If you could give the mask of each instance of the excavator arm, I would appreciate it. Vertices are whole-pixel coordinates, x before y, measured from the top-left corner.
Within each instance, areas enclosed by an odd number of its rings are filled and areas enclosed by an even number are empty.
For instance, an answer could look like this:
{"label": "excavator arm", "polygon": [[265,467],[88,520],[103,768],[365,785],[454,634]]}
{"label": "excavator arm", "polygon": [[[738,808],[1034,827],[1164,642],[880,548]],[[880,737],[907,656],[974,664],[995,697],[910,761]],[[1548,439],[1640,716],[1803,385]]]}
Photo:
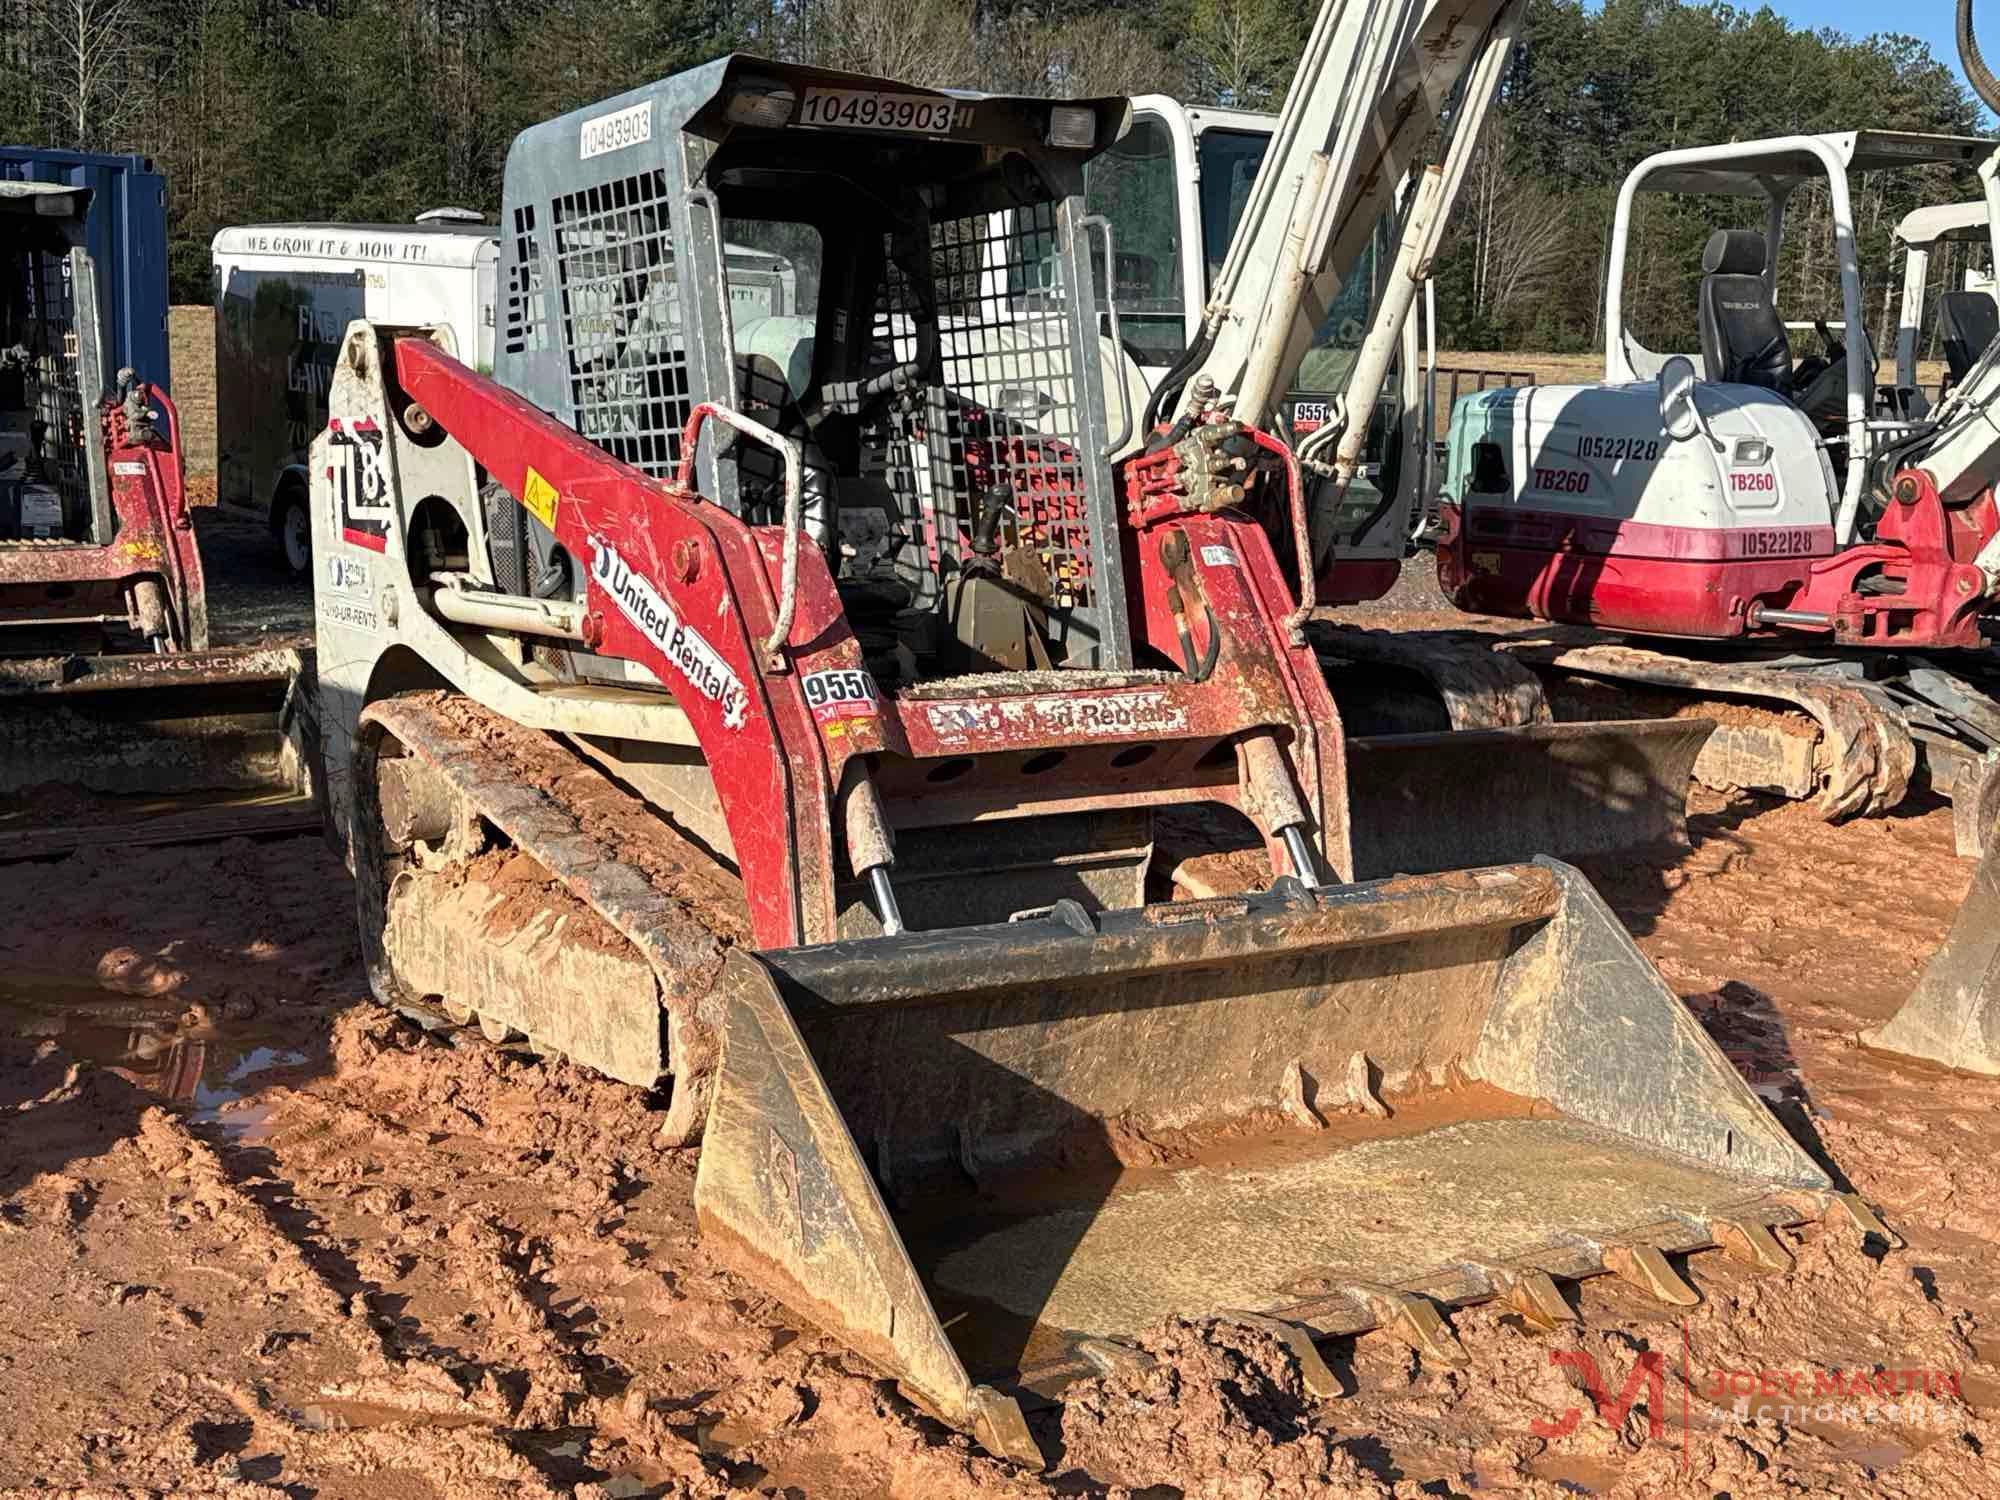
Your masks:
{"label": "excavator arm", "polygon": [[[1338,0],[1323,6],[1215,286],[1203,336],[1161,387],[1183,417],[1198,421],[1220,410],[1270,432],[1272,407],[1310,348],[1347,268],[1352,267],[1401,184],[1414,173],[1392,263],[1346,389],[1327,423],[1301,448],[1300,457],[1335,486],[1315,502],[1313,551],[1320,555],[1330,543],[1329,523],[1360,464],[1368,421],[1511,52],[1525,6],[1520,0],[1404,0],[1388,5]],[[1423,166],[1425,152],[1442,126],[1444,147],[1440,160]],[[1301,567],[1302,586],[1311,593],[1311,567]]]}

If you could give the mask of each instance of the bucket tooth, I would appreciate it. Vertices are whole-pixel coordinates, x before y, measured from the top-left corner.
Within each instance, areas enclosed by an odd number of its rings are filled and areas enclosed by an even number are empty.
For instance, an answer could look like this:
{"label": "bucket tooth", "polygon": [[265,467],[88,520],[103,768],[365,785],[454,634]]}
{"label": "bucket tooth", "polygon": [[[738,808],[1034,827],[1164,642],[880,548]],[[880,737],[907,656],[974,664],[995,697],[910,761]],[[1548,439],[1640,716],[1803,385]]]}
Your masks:
{"label": "bucket tooth", "polygon": [[1905,1241],[1887,1226],[1857,1194],[1852,1192],[1836,1192],[1829,1197],[1823,1217],[1826,1226],[1859,1232],[1862,1236],[1879,1238],[1892,1249],[1903,1248]]}
{"label": "bucket tooth", "polygon": [[1376,1094],[1372,1082],[1372,1064],[1365,1053],[1357,1052],[1350,1058],[1347,1075],[1348,1104],[1376,1118],[1387,1118],[1388,1111]]}
{"label": "bucket tooth", "polygon": [[1578,1316],[1569,1306],[1552,1277],[1538,1269],[1526,1269],[1469,1261],[1468,1266],[1492,1286],[1496,1294],[1530,1325],[1543,1332],[1551,1331],[1561,1324],[1580,1322]]}
{"label": "bucket tooth", "polygon": [[1286,1117],[1301,1128],[1319,1130],[1327,1129],[1327,1123],[1310,1098],[1307,1077],[1299,1060],[1294,1058],[1287,1067],[1281,1083],[1280,1106]]}
{"label": "bucket tooth", "polygon": [[1083,1337],[1074,1341],[1073,1350],[1103,1376],[1142,1374],[1157,1363],[1149,1353],[1123,1340],[1100,1337]]}
{"label": "bucket tooth", "polygon": [[1451,1329],[1434,1304],[1424,1297],[1391,1288],[1365,1285],[1350,1285],[1347,1292],[1371,1312],[1380,1328],[1414,1349],[1424,1360],[1459,1367],[1468,1363],[1468,1357]]}
{"label": "bucket tooth", "polygon": [[[1308,1394],[1323,1400],[1332,1400],[1344,1394],[1342,1385],[1319,1352],[1308,1329],[1294,1322],[1258,1314],[1230,1311],[1221,1315],[1227,1320],[1268,1333],[1286,1348],[1298,1365],[1303,1386]],[[1452,1337],[1447,1330],[1445,1336],[1448,1340]]]}
{"label": "bucket tooth", "polygon": [[971,1431],[975,1440],[990,1454],[1036,1471],[1045,1467],[1045,1460],[1027,1425],[1018,1401],[982,1384],[971,1390],[972,1414]]}
{"label": "bucket tooth", "polygon": [[1660,1301],[1676,1306],[1690,1307],[1700,1304],[1699,1294],[1673,1269],[1658,1246],[1642,1244],[1615,1244],[1604,1247],[1603,1258],[1606,1269],[1622,1280]]}
{"label": "bucket tooth", "polygon": [[1731,1258],[1760,1272],[1782,1274],[1792,1270],[1793,1258],[1767,1225],[1759,1221],[1740,1218],[1719,1218],[1709,1222],[1708,1229],[1718,1246]]}

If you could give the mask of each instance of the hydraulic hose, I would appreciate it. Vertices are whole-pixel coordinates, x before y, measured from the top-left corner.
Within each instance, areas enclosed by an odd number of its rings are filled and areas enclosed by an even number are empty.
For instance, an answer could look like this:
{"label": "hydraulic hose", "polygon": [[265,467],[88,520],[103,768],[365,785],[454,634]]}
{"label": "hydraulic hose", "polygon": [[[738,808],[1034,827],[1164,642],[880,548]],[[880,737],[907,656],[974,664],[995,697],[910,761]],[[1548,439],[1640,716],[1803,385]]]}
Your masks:
{"label": "hydraulic hose", "polygon": [[1148,402],[1144,415],[1142,431],[1149,434],[1154,431],[1161,411],[1171,399],[1176,401],[1187,381],[1212,349],[1216,336],[1212,320],[1204,320],[1201,331],[1185,353],[1163,376]]}
{"label": "hydraulic hose", "polygon": [[1972,0],[1958,0],[1956,15],[1956,40],[1962,64],[1974,90],[1989,109],[2000,114],[2000,82],[1985,63],[1974,33]]}

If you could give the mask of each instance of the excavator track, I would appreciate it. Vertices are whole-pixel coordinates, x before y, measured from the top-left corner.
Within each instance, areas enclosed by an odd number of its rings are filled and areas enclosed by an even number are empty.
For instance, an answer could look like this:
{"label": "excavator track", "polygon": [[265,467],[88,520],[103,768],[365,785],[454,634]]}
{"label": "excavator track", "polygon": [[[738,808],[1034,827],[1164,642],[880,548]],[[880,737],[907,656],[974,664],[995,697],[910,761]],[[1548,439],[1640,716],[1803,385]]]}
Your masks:
{"label": "excavator track", "polygon": [[[1840,674],[1782,660],[1729,662],[1695,659],[1618,642],[1577,643],[1574,639],[1511,639],[1464,631],[1386,632],[1340,629],[1314,637],[1344,715],[1353,710],[1366,688],[1342,691],[1341,665],[1355,661],[1421,680],[1444,724],[1407,726],[1468,733],[1505,729],[1526,742],[1555,718],[1574,734],[1576,722],[1550,706],[1544,679],[1633,684],[1691,697],[1690,715],[1702,714],[1704,698],[1729,704],[1691,762],[1692,777],[1710,787],[1770,790],[1799,801],[1811,797],[1827,822],[1884,814],[1907,796],[1924,751],[1933,784],[1966,810],[1955,823],[1960,854],[1980,855],[1987,812],[2000,800],[1999,756],[1978,754],[1992,706],[1975,688],[1926,663],[1916,663],[1908,685]],[[1667,842],[1684,829],[1684,809],[1668,786],[1666,758],[1646,749],[1646,737],[1690,716],[1670,720],[1602,721],[1596,731],[1607,757],[1649,761],[1659,772],[1654,795],[1636,803],[1646,824],[1667,830]],[[1629,809],[1620,809],[1604,830],[1568,830],[1555,851],[1579,855],[1638,841],[1630,831]],[[1765,716],[1742,712],[1751,702],[1770,706]]]}
{"label": "excavator track", "polygon": [[663,1137],[685,1145],[698,1140],[717,1051],[709,1000],[728,948],[748,938],[741,888],[723,865],[551,735],[527,729],[460,696],[425,692],[370,705],[355,764],[357,809],[354,857],[364,942],[372,986],[385,1003],[438,1010],[498,1041],[521,1034],[540,1052],[556,1053],[639,1088],[672,1084]]}
{"label": "excavator track", "polygon": [[[1398,633],[1314,622],[1311,639],[1349,734],[1350,834],[1357,877],[1442,870],[1473,862],[1506,862],[1546,854],[1572,858],[1643,847],[1686,847],[1686,791],[1690,776],[1710,750],[1713,725],[1697,717],[1556,722],[1537,674],[1479,632]],[[1453,815],[1468,784],[1484,788],[1482,815],[1472,827]]]}
{"label": "excavator track", "polygon": [[[1897,699],[1882,684],[1769,665],[1694,660],[1620,644],[1520,647],[1515,654],[1537,666],[1573,675],[1654,685],[1683,692],[1738,696],[1789,705],[1811,717],[1820,734],[1807,774],[1818,788],[1817,808],[1828,822],[1884,813],[1904,800],[1917,766],[1917,748]],[[1711,740],[1711,760],[1695,767],[1695,775],[1708,784],[1788,787],[1798,776],[1783,735],[1731,726]]]}

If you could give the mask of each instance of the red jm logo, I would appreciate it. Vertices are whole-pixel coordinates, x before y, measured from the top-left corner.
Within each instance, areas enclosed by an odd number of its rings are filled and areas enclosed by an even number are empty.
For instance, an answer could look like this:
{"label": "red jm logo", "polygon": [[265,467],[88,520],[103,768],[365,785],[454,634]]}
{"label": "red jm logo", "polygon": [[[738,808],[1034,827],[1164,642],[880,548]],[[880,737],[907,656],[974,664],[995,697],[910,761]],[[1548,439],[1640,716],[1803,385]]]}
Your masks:
{"label": "red jm logo", "polygon": [[[1614,1429],[1622,1428],[1639,1391],[1644,1387],[1649,1436],[1655,1440],[1662,1436],[1664,1424],[1664,1364],[1662,1354],[1652,1350],[1639,1354],[1615,1400],[1608,1396],[1606,1386],[1594,1357],[1585,1350],[1551,1349],[1549,1355],[1551,1364],[1578,1372],[1600,1418]],[[1581,1419],[1581,1408],[1571,1407],[1558,1420],[1536,1419],[1529,1424],[1534,1434],[1546,1440],[1564,1439],[1575,1431]]]}

